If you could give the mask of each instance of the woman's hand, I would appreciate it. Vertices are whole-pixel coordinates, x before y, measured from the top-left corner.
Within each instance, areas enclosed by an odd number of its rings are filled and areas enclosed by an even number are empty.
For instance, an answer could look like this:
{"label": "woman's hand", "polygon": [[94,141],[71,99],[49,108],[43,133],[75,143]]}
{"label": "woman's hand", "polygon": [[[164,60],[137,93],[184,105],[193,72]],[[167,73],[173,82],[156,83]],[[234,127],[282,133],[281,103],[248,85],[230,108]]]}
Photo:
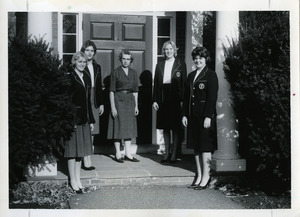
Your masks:
{"label": "woman's hand", "polygon": [[111,110],[111,111],[113,118],[116,118],[118,114],[117,115],[117,111],[115,107],[114,106]]}
{"label": "woman's hand", "polygon": [[183,116],[182,121],[182,123],[186,128],[188,124],[188,121],[186,117],[187,116]]}
{"label": "woman's hand", "polygon": [[100,105],[99,110],[99,116],[101,116],[104,112],[104,105]]}
{"label": "woman's hand", "polygon": [[94,128],[94,124],[92,123],[91,122],[90,127],[90,128],[92,132]]}
{"label": "woman's hand", "polygon": [[138,106],[135,106],[135,114],[136,116],[140,113],[139,112]]}
{"label": "woman's hand", "polygon": [[158,103],[156,102],[153,103],[153,108],[157,111],[159,108]]}
{"label": "woman's hand", "polygon": [[204,121],[204,128],[208,129],[209,128],[211,127],[211,118],[206,117]]}

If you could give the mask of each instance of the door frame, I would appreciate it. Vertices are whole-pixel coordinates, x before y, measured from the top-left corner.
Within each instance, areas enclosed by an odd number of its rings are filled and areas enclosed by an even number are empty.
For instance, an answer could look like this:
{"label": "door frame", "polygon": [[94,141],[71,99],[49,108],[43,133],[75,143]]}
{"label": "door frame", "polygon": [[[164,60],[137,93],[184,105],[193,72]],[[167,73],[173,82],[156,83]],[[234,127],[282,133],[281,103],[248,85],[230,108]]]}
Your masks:
{"label": "door frame", "polygon": [[[152,40],[152,75],[154,79],[155,67],[157,63],[157,54],[158,50],[157,46],[158,24],[158,19],[161,17],[166,17],[170,18],[171,22],[170,38],[172,41],[176,41],[176,12],[169,12],[163,11],[159,12],[155,11],[153,12],[100,12],[102,13],[96,12],[88,12],[94,14],[105,14],[110,15],[108,14],[119,15],[135,15],[148,16],[152,16],[152,35],[153,33]],[[77,33],[76,50],[80,50],[83,43],[83,12],[75,13],[67,13],[60,12],[58,15],[58,26],[57,24],[58,30],[58,52],[60,60],[63,54],[62,44],[63,40],[62,35],[63,37],[62,31],[63,33],[62,24],[62,18],[63,14],[76,14],[77,18],[77,23],[76,25]],[[158,138],[160,135],[159,131],[156,128],[156,113],[153,109],[152,116],[152,144],[159,144]]]}

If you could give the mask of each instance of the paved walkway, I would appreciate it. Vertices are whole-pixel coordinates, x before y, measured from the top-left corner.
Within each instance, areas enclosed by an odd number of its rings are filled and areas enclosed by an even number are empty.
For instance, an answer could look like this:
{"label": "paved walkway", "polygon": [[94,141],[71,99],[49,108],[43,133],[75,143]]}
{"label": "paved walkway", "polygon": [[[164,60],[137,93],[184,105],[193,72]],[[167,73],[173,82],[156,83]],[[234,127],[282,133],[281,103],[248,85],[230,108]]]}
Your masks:
{"label": "paved walkway", "polygon": [[[113,209],[114,203],[120,209],[171,209],[175,208],[180,209],[244,209],[229,199],[220,191],[212,189],[208,189],[202,192],[196,191],[187,188],[187,185],[191,184],[194,178],[196,169],[193,155],[181,155],[176,163],[172,163],[160,164],[162,156],[155,153],[139,153],[134,155],[141,162],[136,162],[125,161],[125,163],[119,163],[114,160],[114,155],[105,155],[97,154],[93,155],[91,159],[96,169],[91,171],[87,171],[81,170],[81,181],[84,186],[99,186],[100,190],[72,197],[69,203],[71,209]],[[28,180],[52,181],[59,183],[65,183],[68,179],[67,161],[64,158],[57,163],[58,171],[58,175],[53,177],[40,177],[28,178]],[[122,202],[122,198],[130,198],[137,203],[125,203],[121,206]],[[186,198],[190,198],[191,202]],[[186,201],[183,204],[182,200]],[[138,197],[141,201],[137,200]]]}
{"label": "paved walkway", "polygon": [[97,191],[76,195],[70,198],[69,205],[71,209],[111,209],[115,210],[132,209],[243,209],[245,208],[225,196],[221,191],[213,189],[206,189],[202,191],[196,191],[192,189],[189,189],[185,186],[170,185],[164,186],[156,185],[138,186],[110,186],[102,187]]}

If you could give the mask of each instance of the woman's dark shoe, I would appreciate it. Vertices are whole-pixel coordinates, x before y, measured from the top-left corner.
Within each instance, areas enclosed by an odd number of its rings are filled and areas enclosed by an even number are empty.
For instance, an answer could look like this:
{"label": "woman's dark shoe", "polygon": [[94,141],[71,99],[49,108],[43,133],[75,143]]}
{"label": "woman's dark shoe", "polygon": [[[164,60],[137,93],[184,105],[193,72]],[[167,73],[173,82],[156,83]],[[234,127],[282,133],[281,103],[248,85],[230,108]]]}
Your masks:
{"label": "woman's dark shoe", "polygon": [[170,162],[170,156],[169,156],[166,158],[161,159],[160,163],[166,163]]}
{"label": "woman's dark shoe", "polygon": [[176,158],[175,160],[170,159],[169,162],[173,164],[177,162]]}
{"label": "woman's dark shoe", "polygon": [[133,162],[138,162],[141,160],[139,160],[134,157],[132,159],[128,158],[125,154],[124,160],[127,160]]}
{"label": "woman's dark shoe", "polygon": [[81,189],[77,190],[75,190],[73,191],[77,194],[83,194],[83,190]]}
{"label": "woman's dark shoe", "polygon": [[77,190],[75,190],[72,186],[70,182],[68,184],[71,189],[77,194],[82,194],[83,193],[83,189],[81,188],[80,188]]}
{"label": "woman's dark shoe", "polygon": [[211,176],[205,186],[200,186],[200,183],[199,186],[195,187],[194,190],[202,190],[206,189],[209,185],[211,180]]}
{"label": "woman's dark shoe", "polygon": [[169,161],[169,159],[161,159],[160,163],[168,163]]}
{"label": "woman's dark shoe", "polygon": [[119,163],[124,163],[124,162],[123,158],[119,158],[115,157],[115,161]]}
{"label": "woman's dark shoe", "polygon": [[201,183],[197,184],[193,183],[187,187],[190,188],[194,188],[199,186],[200,184]]}
{"label": "woman's dark shoe", "polygon": [[86,167],[82,164],[82,169],[84,170],[91,171],[89,170],[94,170],[96,168],[94,166]]}

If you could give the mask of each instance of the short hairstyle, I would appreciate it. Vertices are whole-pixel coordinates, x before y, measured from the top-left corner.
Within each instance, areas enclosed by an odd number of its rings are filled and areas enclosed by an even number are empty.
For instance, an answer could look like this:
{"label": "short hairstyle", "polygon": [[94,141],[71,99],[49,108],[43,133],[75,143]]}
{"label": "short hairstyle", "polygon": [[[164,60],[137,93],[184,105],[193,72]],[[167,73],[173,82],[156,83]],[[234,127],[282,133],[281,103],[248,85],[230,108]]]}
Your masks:
{"label": "short hairstyle", "polygon": [[205,58],[207,63],[211,61],[210,54],[208,50],[204,47],[196,47],[192,52],[191,54],[193,59],[193,61],[196,57],[197,56],[203,57]]}
{"label": "short hairstyle", "polygon": [[76,60],[77,60],[81,57],[85,58],[87,62],[88,60],[88,59],[86,55],[87,54],[82,53],[84,52],[79,51],[75,53],[72,57],[71,62],[71,66],[74,68]]}
{"label": "short hairstyle", "polygon": [[119,57],[119,61],[121,61],[124,53],[124,55],[130,55],[131,59],[131,64],[133,62],[134,58],[132,54],[129,50],[125,49],[124,49],[120,52]]}
{"label": "short hairstyle", "polygon": [[88,40],[84,42],[82,46],[80,51],[84,53],[86,48],[90,46],[92,46],[94,50],[94,57],[96,54],[97,48],[94,42],[90,40]]}
{"label": "short hairstyle", "polygon": [[165,42],[164,43],[162,47],[162,55],[163,53],[164,57],[166,57],[165,54],[165,47],[170,44],[173,48],[174,50],[174,57],[178,56],[177,55],[177,51],[178,49],[176,45],[173,41],[170,40]]}

